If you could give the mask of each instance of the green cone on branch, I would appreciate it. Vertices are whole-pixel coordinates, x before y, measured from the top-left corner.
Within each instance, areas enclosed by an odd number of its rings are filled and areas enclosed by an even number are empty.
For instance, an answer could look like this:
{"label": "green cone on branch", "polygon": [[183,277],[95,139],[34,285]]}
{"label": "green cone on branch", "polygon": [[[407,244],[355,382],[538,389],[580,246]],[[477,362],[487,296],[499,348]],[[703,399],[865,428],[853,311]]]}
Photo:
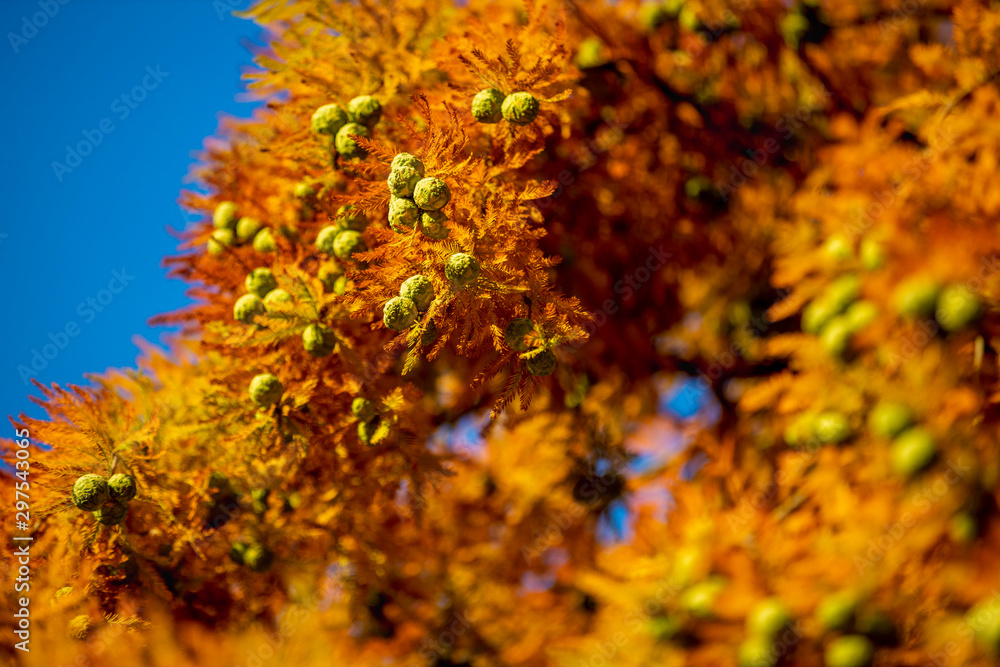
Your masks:
{"label": "green cone on branch", "polygon": [[72,491],[72,501],[77,508],[87,512],[96,510],[108,501],[110,493],[106,478],[95,474],[86,474],[76,479]]}

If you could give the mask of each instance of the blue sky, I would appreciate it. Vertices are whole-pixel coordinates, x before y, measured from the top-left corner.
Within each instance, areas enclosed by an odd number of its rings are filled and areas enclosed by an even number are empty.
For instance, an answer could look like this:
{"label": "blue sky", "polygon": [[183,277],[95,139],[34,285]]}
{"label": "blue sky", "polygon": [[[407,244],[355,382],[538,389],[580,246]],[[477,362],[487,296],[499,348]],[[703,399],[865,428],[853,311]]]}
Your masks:
{"label": "blue sky", "polygon": [[138,351],[132,339],[137,335],[159,344],[166,329],[146,325],[150,316],[177,309],[187,302],[184,283],[167,279],[161,260],[176,251],[177,242],[166,230],[191,224],[176,202],[189,169],[205,138],[215,133],[221,113],[248,117],[256,104],[246,101],[242,74],[252,62],[248,46],[262,41],[259,27],[224,10],[246,8],[246,0],[29,0],[0,2],[0,69],[7,94],[3,110],[0,174],[5,203],[0,222],[0,283],[15,288],[8,293],[0,369],[0,411],[4,416],[24,411],[36,417],[44,413],[27,399],[36,390],[23,379],[30,370],[42,383],[85,383],[84,374],[134,365]]}

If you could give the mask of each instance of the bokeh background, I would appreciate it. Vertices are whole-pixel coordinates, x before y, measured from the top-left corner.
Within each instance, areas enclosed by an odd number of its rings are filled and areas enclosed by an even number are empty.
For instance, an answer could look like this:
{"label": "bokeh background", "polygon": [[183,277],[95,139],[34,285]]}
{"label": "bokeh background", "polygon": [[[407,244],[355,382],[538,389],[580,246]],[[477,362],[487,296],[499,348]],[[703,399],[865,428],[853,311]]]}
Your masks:
{"label": "bokeh background", "polygon": [[[0,284],[12,287],[4,320],[0,390],[0,414],[44,415],[27,397],[38,393],[26,377],[28,373],[43,383],[87,383],[84,374],[135,365],[137,336],[158,344],[169,328],[148,326],[148,318],[187,304],[182,282],[168,279],[161,259],[176,252],[177,242],[167,228],[181,229],[195,221],[176,204],[191,166],[206,137],[215,133],[221,114],[249,117],[257,104],[247,95],[243,76],[252,60],[252,49],[266,41],[258,26],[231,13],[248,7],[251,0],[1,0],[0,5],[0,66],[5,89],[0,176],[5,203],[0,222]],[[111,284],[116,271],[124,278]]]}

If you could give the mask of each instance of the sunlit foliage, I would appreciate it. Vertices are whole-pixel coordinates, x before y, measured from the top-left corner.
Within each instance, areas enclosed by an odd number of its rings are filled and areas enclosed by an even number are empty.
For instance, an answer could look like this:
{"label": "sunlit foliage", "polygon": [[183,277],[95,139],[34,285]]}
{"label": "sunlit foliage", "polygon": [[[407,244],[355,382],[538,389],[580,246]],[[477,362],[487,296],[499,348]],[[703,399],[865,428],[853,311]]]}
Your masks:
{"label": "sunlit foliage", "polygon": [[[16,655],[25,665],[81,664],[502,665],[990,665],[1000,652],[1000,460],[996,425],[1000,375],[1000,191],[998,187],[1000,8],[991,2],[855,0],[475,1],[260,1],[245,14],[272,29],[273,43],[256,55],[249,88],[267,103],[251,120],[226,120],[204,151],[182,203],[204,220],[179,234],[179,254],[166,260],[172,275],[189,283],[194,305],[156,320],[182,328],[171,350],[145,348],[137,369],[95,376],[91,387],[40,387],[48,419],[14,419],[31,436],[32,652]],[[134,476],[138,490],[122,523],[106,525],[75,506],[70,493],[78,476]],[[11,617],[3,616],[1,644],[12,646]],[[11,566],[4,607],[15,608]],[[16,444],[4,442],[5,460],[14,467]]]}

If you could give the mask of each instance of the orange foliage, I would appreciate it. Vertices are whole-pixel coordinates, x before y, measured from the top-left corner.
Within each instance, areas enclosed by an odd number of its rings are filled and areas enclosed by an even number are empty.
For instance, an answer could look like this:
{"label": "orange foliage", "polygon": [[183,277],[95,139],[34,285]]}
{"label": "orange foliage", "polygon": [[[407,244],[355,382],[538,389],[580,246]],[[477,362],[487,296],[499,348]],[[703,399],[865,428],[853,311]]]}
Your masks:
{"label": "orange foliage", "polygon": [[[3,543],[31,534],[31,653],[18,651],[13,614],[0,617],[1,645],[23,665],[107,664],[606,665],[990,665],[1000,653],[997,397],[1000,375],[998,150],[1000,8],[984,0],[753,0],[487,2],[260,0],[246,15],[274,30],[275,42],[257,56],[250,88],[268,103],[252,120],[227,120],[193,172],[208,193],[184,192],[182,203],[205,219],[182,233],[171,274],[189,283],[193,306],[157,319],[183,328],[171,351],[145,348],[137,369],[96,377],[92,387],[40,387],[49,418],[14,420],[30,433],[30,463],[17,464],[18,441],[0,442],[3,458],[30,484],[31,522],[26,532],[0,522]],[[388,224],[390,165],[404,151],[449,187],[445,239]],[[79,475],[132,474],[139,489],[122,524],[104,525],[73,505],[72,488]],[[362,96],[379,101],[382,119],[350,134],[367,155],[357,158],[311,126],[315,110]],[[477,91],[530,92],[541,109],[530,123],[478,123],[469,110]],[[383,324],[383,306],[416,274],[429,279],[435,299],[401,332]],[[233,317],[249,273],[264,266],[288,299],[266,298],[258,313]],[[316,245],[322,229],[355,227],[364,242],[353,255]],[[456,252],[475,257],[481,273],[464,287],[445,268]],[[280,399],[250,398],[250,381],[268,372],[280,381]],[[212,217],[227,200],[265,231],[246,228]],[[4,608],[19,608],[12,564],[5,568]],[[701,406],[693,421],[664,410],[667,400]],[[535,325],[524,337],[504,336],[515,317]],[[307,351],[310,334],[331,349]],[[552,352],[556,370],[538,369]]]}

